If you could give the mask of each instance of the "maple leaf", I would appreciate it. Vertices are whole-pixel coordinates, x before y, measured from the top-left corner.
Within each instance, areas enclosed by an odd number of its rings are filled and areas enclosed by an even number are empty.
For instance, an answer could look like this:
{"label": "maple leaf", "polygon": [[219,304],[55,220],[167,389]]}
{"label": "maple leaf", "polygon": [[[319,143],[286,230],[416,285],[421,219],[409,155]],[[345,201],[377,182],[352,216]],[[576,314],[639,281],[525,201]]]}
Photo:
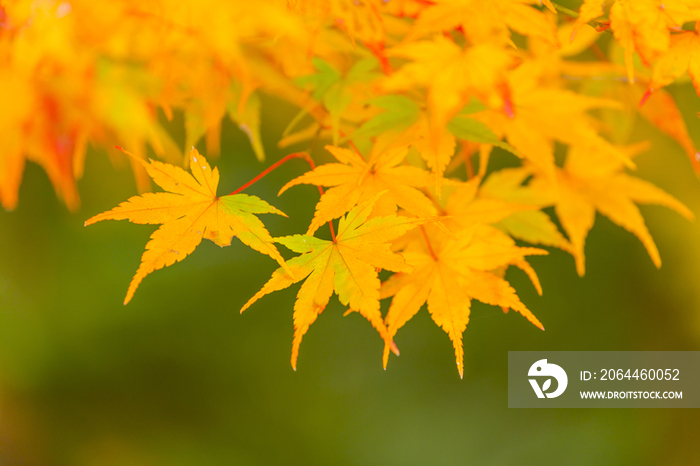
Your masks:
{"label": "maple leaf", "polygon": [[0,132],[3,136],[0,140],[0,201],[5,209],[11,210],[17,206],[19,190],[25,165],[25,157],[23,153],[22,128],[24,121],[28,121],[33,114],[29,86],[24,80],[9,76],[5,72],[0,72],[0,100],[7,103],[0,114]]}
{"label": "maple leaf", "polygon": [[696,92],[700,95],[700,39],[699,32],[696,27],[696,31],[685,31],[672,36],[669,50],[653,64],[652,78],[649,84],[649,90],[654,91],[669,84],[678,78],[687,73],[691,79]]}
{"label": "maple leaf", "polygon": [[[613,222],[637,236],[644,246],[656,266],[660,268],[661,262],[658,250],[635,203],[660,205],[668,207],[690,220],[694,218],[693,214],[686,206],[664,191],[648,182],[624,173],[621,162],[607,158],[599,154],[592,154],[580,148],[572,147],[569,152],[563,169],[557,169],[557,184],[558,194],[554,202],[555,212],[568,236],[576,263],[577,273],[582,276],[585,272],[584,246],[587,235],[594,223],[596,210]],[[538,178],[531,183],[532,189],[550,193],[552,188],[548,181]],[[632,155],[644,149],[644,145],[628,147],[627,152]]]}
{"label": "maple leaf", "polygon": [[292,0],[285,3],[288,9],[312,18],[316,21],[326,21],[331,25],[345,31],[355,48],[356,44],[356,38],[366,45],[380,44],[384,42],[385,28],[380,11],[386,2],[379,0],[343,0],[321,1],[300,1]]}
{"label": "maple leaf", "polygon": [[[542,38],[553,43],[557,42],[554,25],[544,14],[526,3],[543,3],[536,0],[532,1],[524,0],[493,0],[486,2],[478,0],[437,0],[427,7],[420,14],[413,33],[417,35],[427,32],[450,30],[460,26],[469,40],[476,43],[489,42],[496,42],[502,45],[512,45],[509,29],[526,36]],[[544,4],[555,13],[553,5],[547,0]]]}
{"label": "maple leaf", "polygon": [[478,113],[478,111],[487,109],[485,107],[467,111],[466,107],[448,123],[447,128],[454,136],[461,140],[496,146],[508,151],[516,155],[519,155],[515,148],[499,139],[491,129],[484,123],[468,116],[473,113]]}
{"label": "maple leaf", "polygon": [[351,89],[352,85],[365,83],[374,80],[378,74],[373,71],[377,65],[377,61],[373,58],[366,58],[355,63],[344,76],[332,66],[320,58],[314,58],[313,63],[318,72],[302,77],[296,79],[297,84],[309,87],[312,91],[312,97],[318,102],[323,103],[330,115],[334,145],[338,144],[341,116],[354,100]]}
{"label": "maple leaf", "polygon": [[[295,307],[294,367],[301,339],[333,294],[371,321],[385,341],[387,358],[395,331],[426,301],[434,320],[449,333],[462,372],[461,337],[469,319],[470,299],[527,311],[503,277],[510,266],[522,268],[540,293],[538,277],[523,257],[540,250],[516,247],[515,239],[560,248],[574,255],[579,273],[583,273],[585,240],[598,211],[640,238],[658,266],[658,252],[635,203],[660,203],[691,217],[685,206],[652,185],[624,173],[623,164],[633,168],[628,151],[612,144],[627,142],[638,114],[678,141],[700,172],[694,143],[672,96],[660,89],[686,74],[700,92],[700,21],[693,32],[681,29],[700,18],[700,0],[619,0],[611,3],[610,20],[594,21],[607,10],[603,0],[583,0],[577,21],[563,21],[543,9],[577,16],[548,0],[326,0],[102,2],[0,1],[0,201],[8,210],[15,206],[26,161],[39,164],[70,211],[80,206],[76,182],[81,177],[87,148],[116,144],[132,148],[131,166],[140,192],[149,191],[152,177],[166,192],[140,195],[85,223],[111,218],[162,225],[149,240],[125,302],[147,274],[185,258],[205,237],[224,247],[236,236],[282,265],[259,294],[305,279]],[[299,235],[278,240],[302,255],[285,264],[256,213],[282,213],[257,198],[242,195],[216,196],[218,175],[198,153],[188,158],[193,174],[160,162],[144,163],[148,145],[162,161],[178,166],[185,155],[159,122],[160,110],[172,122],[175,113],[184,117],[185,148],[204,138],[210,157],[219,153],[222,119],[227,115],[248,137],[258,160],[264,159],[261,129],[263,95],[276,96],[301,110],[284,132],[280,146],[329,138],[335,146],[351,140],[357,151],[330,148],[338,162],[316,168],[286,185],[307,184],[330,187],[319,202],[308,235],[325,222],[342,217],[340,235],[331,242]],[[492,147],[500,147],[523,159],[520,168],[486,171]],[[597,46],[598,32],[584,23],[614,32],[609,60]],[[437,212],[446,215],[425,229],[396,237]],[[468,183],[445,179],[445,173],[464,162]],[[378,312],[379,296],[395,296],[385,321]],[[378,289],[376,265],[398,272]],[[554,161],[557,146],[571,146],[564,167]],[[634,70],[635,51],[653,71]],[[550,217],[545,207],[553,207],[563,231]],[[471,157],[478,151],[479,165],[476,175]],[[458,142],[462,157],[454,158]]]}
{"label": "maple leaf", "polygon": [[193,147],[204,135],[209,156],[219,155],[220,147],[221,119],[226,114],[247,136],[258,161],[264,161],[265,155],[260,134],[260,100],[258,94],[251,89],[246,89],[239,83],[234,83],[229,86],[223,81],[211,86],[207,93],[206,98],[190,102],[185,111],[185,147]]}
{"label": "maple leaf", "polygon": [[261,106],[260,99],[257,93],[252,92],[246,96],[242,91],[238,91],[241,95],[237,102],[230,101],[227,107],[227,111],[231,120],[238,124],[240,129],[248,136],[255,154],[258,161],[264,161],[265,154],[260,132],[260,112]]}
{"label": "maple leaf", "polygon": [[517,150],[517,154],[532,163],[539,171],[553,179],[556,166],[554,159],[554,141],[570,145],[587,146],[591,152],[601,152],[623,161],[629,167],[635,166],[624,153],[599,135],[586,111],[596,108],[620,108],[620,104],[612,100],[581,95],[569,90],[541,85],[539,81],[543,79],[541,65],[535,60],[525,62],[508,75],[515,115],[511,117],[500,111],[491,110],[474,115],[473,118],[483,121],[499,138],[505,136],[509,143]]}
{"label": "maple leaf", "polygon": [[334,17],[336,24],[346,31],[354,46],[356,37],[366,44],[383,44],[385,35],[384,26],[379,10],[384,2],[377,0],[336,0],[331,2],[331,13]]}
{"label": "maple leaf", "polygon": [[[679,143],[686,153],[696,173],[700,175],[700,161],[698,158],[695,146],[690,136],[686,125],[682,115],[671,95],[663,90],[658,90],[641,106],[635,106],[643,117],[658,129],[671,137]],[[638,93],[635,101],[639,101]]]}
{"label": "maple leaf", "polygon": [[497,198],[477,197],[482,176],[475,176],[468,181],[457,186],[455,190],[448,197],[445,208],[445,213],[449,218],[445,220],[446,225],[454,231],[463,230],[477,224],[491,224],[501,221],[517,212],[538,209],[537,205],[524,203],[512,202]]}
{"label": "maple leaf", "polygon": [[407,145],[414,146],[433,173],[435,180],[435,191],[439,198],[444,173],[454,154],[456,143],[455,136],[461,139],[499,146],[507,150],[515,151],[512,147],[497,138],[489,128],[479,121],[463,117],[486,108],[476,99],[472,99],[449,123],[446,128],[431,128],[429,118],[412,100],[403,96],[387,95],[369,101],[386,111],[374,116],[353,133],[352,137],[355,141],[362,137],[377,136],[372,149],[381,152],[391,148]]}
{"label": "maple leaf", "polygon": [[542,192],[542,190],[536,190],[525,184],[526,180],[532,176],[533,172],[530,167],[516,167],[493,172],[479,188],[478,196],[482,199],[498,200],[507,202],[506,206],[512,206],[510,211],[493,225],[504,231],[514,238],[522,240],[530,243],[556,247],[568,252],[572,252],[571,245],[560,232],[556,225],[544,211],[523,208],[517,209],[517,205],[545,207],[552,204],[554,192]]}
{"label": "maple leaf", "polygon": [[[504,231],[512,236],[532,243],[559,247],[567,251],[571,251],[566,240],[546,214],[538,209],[553,197],[544,197],[538,193],[530,193],[526,187],[517,188],[513,185],[511,192],[506,191],[510,184],[517,184],[532,173],[524,168],[525,175],[510,173],[507,168],[493,173],[485,183],[481,185],[482,173],[463,183],[451,185],[452,190],[447,200],[444,211],[445,218],[435,226],[445,225],[450,229],[442,229],[454,239],[458,238],[455,234],[469,234],[475,228],[482,229],[491,225]],[[524,259],[511,263],[527,274],[540,295],[542,292],[538,277],[530,265]],[[499,232],[493,232],[495,236],[488,241],[498,240],[501,245],[515,246],[514,240]],[[498,177],[504,189],[497,189],[500,196],[489,196],[488,192],[493,189],[494,185],[499,184]],[[399,249],[406,244],[405,239],[402,244],[397,241],[394,246]],[[501,272],[505,275],[505,266]],[[506,176],[500,177],[504,171]]]}
{"label": "maple leaf", "polygon": [[424,115],[412,126],[405,131],[403,137],[411,141],[411,145],[415,148],[431,170],[434,176],[435,193],[440,198],[443,180],[443,175],[455,152],[456,140],[454,136],[446,127],[433,125],[430,122],[428,117]]}
{"label": "maple leaf", "polygon": [[294,307],[294,333],[291,363],[295,371],[301,341],[308,328],[325,308],[334,290],[342,304],[349,306],[350,310],[358,312],[372,324],[389,347],[393,346],[380,313],[379,294],[380,282],[376,269],[381,268],[396,272],[409,272],[412,268],[406,264],[402,256],[391,251],[390,241],[402,235],[417,226],[434,220],[391,215],[367,220],[375,204],[384,193],[379,193],[372,198],[356,206],[339,222],[338,233],[334,241],[328,241],[307,235],[295,235],[274,239],[300,255],[286,262],[293,275],[283,268],[276,269],[269,281],[242,307],[242,312],[263,296],[306,279],[299,290]]}
{"label": "maple leaf", "polygon": [[366,137],[379,136],[384,133],[404,130],[412,124],[419,118],[420,112],[420,106],[415,102],[407,97],[400,95],[387,95],[377,97],[367,102],[385,111],[374,116],[367,121],[351,135],[353,139]]}
{"label": "maple leaf", "polygon": [[669,48],[671,41],[671,29],[679,30],[685,22],[692,21],[700,19],[700,3],[696,0],[618,0],[610,9],[610,25],[616,38],[625,51],[625,62],[629,81],[634,83],[634,71],[633,56],[635,49],[646,64],[650,63],[665,53]]}
{"label": "maple leaf", "polygon": [[260,220],[253,214],[270,213],[287,216],[256,196],[237,194],[218,197],[216,193],[219,180],[218,169],[210,166],[207,160],[193,147],[189,155],[191,174],[176,166],[152,160],[148,163],[140,159],[135,159],[144,167],[155,183],[167,192],[161,193],[148,193],[133,197],[111,210],[92,217],[85,222],[86,226],[107,219],[121,220],[126,219],[134,223],[163,225],[152,234],[141,259],[141,263],[129,286],[124,304],[128,303],[144,277],[154,271],[181,261],[197,247],[203,238],[209,239],[222,247],[230,245],[232,238],[236,236],[245,244],[258,251],[271,257],[292,273],[273,243],[272,238]]}
{"label": "maple leaf", "polygon": [[401,165],[408,152],[408,148],[404,146],[379,153],[374,152],[367,161],[354,151],[329,145],[325,148],[341,163],[331,163],[318,166],[313,170],[292,180],[282,187],[279,194],[297,184],[312,184],[331,188],[325,191],[317,205],[315,214],[306,234],[311,235],[322,225],[349,212],[356,204],[369,201],[380,192],[387,192],[379,200],[375,208],[374,215],[384,215],[396,212],[398,206],[419,217],[435,216],[436,211],[431,202],[418,188],[427,186],[431,177],[426,171],[413,166]]}
{"label": "maple leaf", "polygon": [[437,36],[432,40],[424,40],[397,45],[388,51],[387,55],[400,57],[412,60],[384,80],[384,88],[389,91],[414,89],[416,85],[428,87],[427,103],[432,125],[442,127],[474,96],[493,107],[502,107],[508,103],[508,91],[504,73],[516,63],[512,53],[494,44],[486,43],[464,48],[458,45],[453,41],[442,36]]}
{"label": "maple leaf", "polygon": [[572,32],[571,41],[579,28],[593,20],[603,15],[604,13],[605,0],[584,0],[579,10],[579,16]]}
{"label": "maple leaf", "polygon": [[[415,148],[428,167],[431,169],[434,180],[435,193],[440,197],[445,172],[455,152],[456,140],[452,132],[448,128],[431,125],[428,115],[424,112],[417,112],[417,114],[409,114],[390,130],[385,131],[375,139],[372,148],[378,153],[403,146],[409,146]],[[371,133],[373,131],[372,127],[379,117],[385,117],[390,121],[399,116],[392,112],[386,112],[367,121],[368,126],[372,122],[367,131]],[[366,134],[363,126],[357,131],[361,134]]]}
{"label": "maple leaf", "polygon": [[[615,143],[627,143],[638,113],[654,126],[677,141],[686,153],[696,173],[700,173],[700,162],[696,156],[696,148],[690,136],[682,114],[672,96],[664,90],[657,88],[652,76],[651,82],[645,75],[638,77],[637,82],[631,85],[618,79],[623,71],[620,65],[611,63],[605,64],[590,62],[586,64],[571,62],[562,62],[563,68],[565,74],[580,78],[601,77],[606,76],[607,80],[599,79],[595,83],[592,79],[584,88],[582,92],[622,103],[622,108],[601,108],[600,112],[607,131]],[[673,47],[665,56],[656,62],[659,63],[672,54]]]}
{"label": "maple leaf", "polygon": [[[509,265],[523,264],[525,255],[543,255],[548,253],[540,249],[518,247],[509,237],[495,228],[484,225],[475,226],[462,234],[458,239],[453,239],[429,225],[416,232],[411,233],[412,240],[402,252],[408,264],[414,267],[414,271],[395,274],[382,284],[381,298],[394,296],[385,319],[390,342],[401,327],[417,313],[426,301],[432,318],[448,335],[453,343],[459,374],[463,377],[463,354],[462,335],[469,321],[471,300],[476,299],[485,303],[512,309],[520,313],[536,326],[543,329],[542,325],[520,300],[512,287],[493,270]],[[385,345],[383,360],[385,367],[388,361],[390,346]]]}

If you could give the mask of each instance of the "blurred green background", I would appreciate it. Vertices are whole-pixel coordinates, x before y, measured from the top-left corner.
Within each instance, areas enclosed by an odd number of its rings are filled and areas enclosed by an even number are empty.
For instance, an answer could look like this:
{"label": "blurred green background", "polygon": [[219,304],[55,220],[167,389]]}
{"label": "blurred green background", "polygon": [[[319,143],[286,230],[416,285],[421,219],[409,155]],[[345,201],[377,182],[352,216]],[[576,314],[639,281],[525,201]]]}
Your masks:
{"label": "blurred green background", "polygon": [[[236,241],[224,250],[205,240],[187,260],[146,277],[129,306],[120,304],[153,227],[110,221],[83,228],[84,220],[136,194],[132,173],[125,167],[114,167],[104,151],[90,151],[80,189],[84,206],[72,215],[59,203],[42,169],[28,165],[17,211],[0,213],[0,464],[5,465],[358,465],[527,464],[550,465],[698,465],[700,417],[694,409],[519,410],[507,408],[507,351],[520,350],[700,350],[700,227],[664,208],[641,207],[665,265],[657,271],[637,238],[599,216],[587,242],[587,276],[577,278],[572,257],[554,249],[549,256],[531,258],[544,286],[544,296],[539,298],[523,274],[515,270],[508,276],[524,302],[546,326],[546,333],[538,330],[519,315],[476,303],[465,336],[465,379],[458,379],[451,342],[424,309],[396,335],[401,357],[392,357],[386,372],[381,367],[382,340],[358,313],[345,317],[336,297],[305,336],[296,373],[291,369],[292,309],[298,285],[264,298],[241,316],[239,309],[266,281],[277,264]],[[263,133],[269,160],[263,165],[257,163],[244,133],[225,121],[222,142],[220,194],[232,191],[288,152],[275,149],[275,143],[295,110],[268,99],[263,104]],[[700,214],[700,185],[680,147],[640,121],[634,138],[651,138],[654,150],[638,157],[638,175],[659,185]],[[274,236],[303,232],[311,218],[319,192],[311,186],[296,187],[276,199],[278,187],[307,169],[302,161],[292,161],[245,192],[268,200],[291,218],[263,217]],[[671,89],[687,117],[691,136],[699,144],[698,99],[690,85]],[[168,125],[183,141],[181,117]],[[320,143],[313,156],[324,161]]]}

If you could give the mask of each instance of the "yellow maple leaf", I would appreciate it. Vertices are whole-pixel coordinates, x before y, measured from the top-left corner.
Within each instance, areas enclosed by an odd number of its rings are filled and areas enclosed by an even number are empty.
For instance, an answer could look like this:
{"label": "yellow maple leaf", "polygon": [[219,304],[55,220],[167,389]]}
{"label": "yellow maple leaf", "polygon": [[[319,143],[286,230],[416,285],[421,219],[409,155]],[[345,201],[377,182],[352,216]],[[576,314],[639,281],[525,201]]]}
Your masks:
{"label": "yellow maple leaf", "polygon": [[354,47],[357,38],[365,44],[376,44],[384,42],[385,34],[385,27],[381,12],[385,2],[381,0],[289,0],[285,3],[289,10],[297,14],[304,15],[311,24],[325,22],[346,32]]}
{"label": "yellow maple leaf", "polygon": [[539,171],[553,179],[556,167],[554,159],[554,143],[559,142],[569,145],[574,144],[588,147],[591,152],[600,152],[622,161],[629,167],[635,166],[623,152],[601,137],[587,112],[595,108],[621,108],[620,104],[612,100],[582,95],[569,90],[542,85],[543,71],[537,62],[528,60],[509,74],[509,86],[512,91],[514,114],[509,116],[499,111],[490,110],[473,116],[484,122],[500,137],[505,136],[509,143],[517,150],[519,155],[531,162]]}
{"label": "yellow maple leaf", "polygon": [[669,84],[678,78],[687,73],[691,79],[697,93],[700,95],[700,41],[699,30],[687,31],[674,35],[671,39],[671,44],[669,50],[654,63],[651,80],[649,84],[649,90],[654,91]]}
{"label": "yellow maple leaf", "polygon": [[[460,27],[472,43],[494,42],[503,45],[512,45],[510,30],[526,36],[538,37],[553,43],[557,42],[554,23],[548,20],[544,13],[527,4],[540,4],[540,0],[493,0],[486,2],[478,0],[437,0],[433,4],[429,4],[421,13],[416,23],[413,34],[423,34],[427,32],[439,32],[453,29]],[[546,5],[550,10],[555,11],[551,2],[545,1]]]}
{"label": "yellow maple leaf", "polygon": [[579,28],[580,28],[591,21],[603,15],[604,13],[605,0],[584,0],[579,10],[579,16],[574,24],[571,36],[572,41]]}
{"label": "yellow maple leaf", "polygon": [[465,229],[477,224],[494,224],[518,212],[537,210],[538,205],[522,202],[512,202],[508,200],[485,196],[476,196],[480,189],[481,177],[477,176],[458,186],[450,195],[446,203],[445,214],[450,217],[445,221],[446,225],[456,231]]}
{"label": "yellow maple leaf", "polygon": [[404,146],[414,147],[428,167],[432,172],[434,183],[435,194],[440,197],[445,172],[455,152],[457,139],[447,127],[434,124],[426,113],[417,111],[415,117],[411,117],[411,121],[408,126],[400,129],[392,129],[385,131],[376,137],[373,147],[379,153],[386,152],[390,149],[397,149]]}
{"label": "yellow maple leaf", "polygon": [[[542,325],[520,300],[511,285],[492,271],[504,266],[522,264],[526,255],[543,255],[548,253],[540,249],[519,247],[506,235],[495,228],[484,225],[476,226],[456,239],[451,238],[438,229],[429,225],[411,234],[412,240],[402,252],[408,264],[415,268],[412,272],[395,274],[382,284],[381,298],[394,296],[385,320],[390,341],[401,327],[417,313],[426,301],[432,318],[448,335],[453,343],[459,374],[463,377],[463,354],[462,335],[469,321],[471,300],[476,299],[485,303],[512,309],[520,313],[536,326],[543,329]],[[390,346],[385,345],[383,360],[385,367],[388,360]]]}
{"label": "yellow maple leaf", "polygon": [[479,198],[504,201],[513,206],[511,212],[504,216],[494,225],[514,238],[534,244],[556,247],[568,252],[572,251],[570,243],[560,232],[556,225],[544,211],[528,208],[517,209],[517,205],[545,207],[552,204],[555,191],[545,192],[535,190],[524,184],[533,173],[530,167],[505,168],[492,173],[479,188]]}
{"label": "yellow maple leaf", "polygon": [[[596,211],[607,217],[614,223],[624,228],[638,237],[647,250],[654,264],[660,268],[661,262],[658,250],[639,210],[635,203],[644,204],[655,204],[669,207],[690,220],[694,218],[693,214],[686,206],[664,191],[648,182],[626,174],[620,162],[573,146],[569,152],[563,169],[557,169],[557,184],[558,194],[554,203],[555,212],[568,236],[576,263],[577,273],[582,276],[585,271],[584,245],[588,233],[594,224]],[[532,183],[533,189],[550,190],[549,183],[541,178]],[[627,152],[631,155],[643,149],[644,145],[630,147]]]}
{"label": "yellow maple leaf", "polygon": [[507,100],[507,90],[504,72],[515,64],[515,59],[511,52],[495,44],[485,43],[463,48],[451,40],[442,36],[437,36],[430,40],[424,40],[397,45],[386,53],[390,56],[396,56],[413,60],[385,79],[384,88],[389,91],[400,91],[413,89],[417,86],[425,86],[428,90],[428,109],[432,126],[443,127],[451,117],[474,96],[493,107],[503,107]]}
{"label": "yellow maple leaf", "polygon": [[408,153],[408,147],[401,147],[373,154],[367,162],[359,154],[352,150],[328,145],[326,149],[340,162],[321,165],[289,182],[280,189],[280,194],[295,185],[302,184],[330,187],[322,196],[316,207],[316,212],[306,235],[312,235],[323,224],[344,215],[359,203],[367,202],[381,192],[386,192],[375,204],[373,215],[387,215],[396,212],[398,206],[419,217],[433,216],[437,213],[431,202],[418,188],[427,186],[431,176],[425,171],[416,167],[401,164]]}
{"label": "yellow maple leaf", "polygon": [[629,81],[634,83],[634,73],[633,56],[635,49],[644,62],[649,64],[663,54],[669,49],[671,38],[671,30],[679,30],[685,22],[700,20],[700,1],[696,0],[619,0],[610,8],[610,24],[616,39],[624,49],[625,62]]}
{"label": "yellow maple leaf", "polygon": [[107,219],[121,220],[126,219],[134,223],[163,225],[152,234],[141,259],[141,263],[129,286],[124,304],[129,302],[138,286],[145,276],[154,271],[181,261],[197,247],[203,238],[210,239],[221,247],[229,245],[234,236],[250,247],[273,258],[291,274],[291,270],[286,264],[273,243],[272,238],[262,223],[254,214],[271,213],[287,216],[256,196],[237,194],[218,197],[216,193],[219,180],[218,169],[210,166],[207,160],[193,147],[189,155],[191,174],[176,166],[152,160],[148,163],[140,159],[135,159],[144,167],[155,183],[167,192],[161,193],[148,193],[133,197],[111,210],[92,217],[85,222],[86,226]]}
{"label": "yellow maple leaf", "polygon": [[291,363],[295,371],[300,344],[309,327],[325,308],[334,290],[342,304],[349,306],[350,310],[358,312],[372,324],[389,347],[394,346],[387,332],[380,312],[379,295],[380,282],[376,268],[407,272],[413,269],[406,264],[402,256],[391,251],[389,242],[417,226],[434,220],[391,215],[367,220],[376,203],[383,193],[379,193],[369,200],[354,207],[339,223],[338,234],[334,241],[328,241],[307,235],[295,235],[275,239],[282,244],[301,255],[286,262],[294,275],[282,268],[276,270],[269,281],[242,307],[241,313],[264,295],[286,288],[306,278],[298,293],[294,308],[294,334]]}
{"label": "yellow maple leaf", "polygon": [[433,173],[435,192],[439,199],[441,194],[444,173],[454,154],[456,145],[456,137],[443,126],[431,124],[427,117],[423,117],[415,124],[406,130],[405,135],[411,137],[411,144],[414,146]]}
{"label": "yellow maple leaf", "polygon": [[[654,126],[677,141],[686,153],[696,172],[700,174],[700,162],[697,157],[695,145],[689,134],[684,118],[673,97],[659,86],[668,84],[657,78],[656,82],[652,76],[651,80],[646,76],[639,76],[633,85],[620,81],[625,69],[620,65],[609,63],[561,61],[562,72],[577,79],[588,79],[597,76],[597,82],[589,81],[585,88],[585,93],[595,95],[621,104],[620,108],[604,107],[600,110],[604,124],[602,128],[615,143],[623,143],[628,140],[638,113]],[[673,55],[673,46],[668,53],[657,61],[657,65]],[[684,37],[683,33],[673,37]],[[676,76],[683,74],[682,69]],[[653,73],[659,73],[655,68]]]}

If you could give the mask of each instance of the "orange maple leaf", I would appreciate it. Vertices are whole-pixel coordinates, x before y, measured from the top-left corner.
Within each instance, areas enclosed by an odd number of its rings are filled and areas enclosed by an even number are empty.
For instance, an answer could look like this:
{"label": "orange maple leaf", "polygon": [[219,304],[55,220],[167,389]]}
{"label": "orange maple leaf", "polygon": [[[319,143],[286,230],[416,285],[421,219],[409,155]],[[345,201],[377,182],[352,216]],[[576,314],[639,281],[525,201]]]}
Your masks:
{"label": "orange maple leaf", "polygon": [[269,281],[242,307],[241,313],[264,295],[286,288],[306,278],[298,293],[294,308],[294,334],[291,363],[295,370],[301,341],[308,328],[325,308],[334,290],[341,303],[365,317],[377,330],[387,346],[396,348],[386,330],[380,310],[379,296],[380,282],[377,269],[381,268],[397,272],[408,272],[413,269],[406,264],[402,256],[391,251],[389,242],[417,226],[435,220],[391,215],[367,220],[376,203],[383,193],[379,193],[371,199],[356,206],[339,222],[338,235],[333,242],[306,235],[295,235],[275,239],[282,244],[301,255],[286,262],[294,275],[290,275],[289,271],[281,268],[276,270]]}
{"label": "orange maple leaf", "polygon": [[[395,274],[382,284],[381,298],[394,296],[385,320],[389,338],[393,339],[397,331],[418,312],[426,301],[432,318],[448,335],[453,342],[459,374],[463,377],[463,354],[462,335],[469,321],[471,299],[476,299],[485,303],[513,309],[520,313],[536,326],[543,329],[542,325],[520,300],[509,283],[494,273],[495,269],[512,264],[517,265],[523,263],[526,255],[543,255],[548,253],[541,249],[518,247],[511,238],[493,227],[479,224],[460,236],[458,240],[452,239],[436,228],[421,227],[422,238],[419,233],[412,233],[413,240],[402,253],[407,263],[415,268],[412,272]],[[383,361],[386,367],[390,347],[385,345]]]}
{"label": "orange maple leaf", "polygon": [[315,214],[307,233],[311,236],[322,225],[347,213],[358,203],[369,201],[380,192],[387,192],[378,201],[374,209],[373,215],[384,215],[395,213],[398,206],[417,216],[424,217],[436,215],[436,211],[431,202],[418,188],[428,186],[431,177],[426,171],[413,166],[399,165],[405,158],[409,148],[403,147],[388,150],[382,153],[374,153],[367,162],[357,153],[348,149],[331,146],[325,147],[340,163],[331,163],[322,165],[292,180],[282,187],[279,194],[297,184],[309,184],[328,187],[317,205]]}
{"label": "orange maple leaf", "polygon": [[[690,136],[683,116],[672,96],[664,90],[660,89],[652,93],[654,95],[646,94],[641,98],[644,105],[637,105],[636,107],[641,115],[654,126],[671,137],[676,140],[686,153],[696,173],[700,175],[700,161],[698,158],[694,142]],[[637,89],[635,101],[640,103],[640,96],[641,92]],[[635,87],[628,90],[633,95],[635,95]],[[700,84],[695,88],[700,90]]]}
{"label": "orange maple leaf", "polygon": [[92,217],[85,222],[86,226],[102,220],[113,219],[118,220],[127,219],[134,223],[163,225],[152,234],[142,258],[141,263],[129,286],[124,304],[129,302],[138,286],[145,276],[154,271],[181,261],[197,247],[203,238],[209,239],[222,247],[229,245],[234,235],[244,243],[257,251],[270,256],[292,274],[273,243],[272,238],[260,220],[253,214],[272,213],[287,216],[258,197],[241,194],[237,194],[218,197],[216,193],[219,180],[218,169],[210,166],[207,161],[194,147],[189,155],[191,175],[179,167],[153,160],[149,163],[134,157],[144,167],[155,183],[168,192],[162,193],[148,193],[133,197],[111,210]]}

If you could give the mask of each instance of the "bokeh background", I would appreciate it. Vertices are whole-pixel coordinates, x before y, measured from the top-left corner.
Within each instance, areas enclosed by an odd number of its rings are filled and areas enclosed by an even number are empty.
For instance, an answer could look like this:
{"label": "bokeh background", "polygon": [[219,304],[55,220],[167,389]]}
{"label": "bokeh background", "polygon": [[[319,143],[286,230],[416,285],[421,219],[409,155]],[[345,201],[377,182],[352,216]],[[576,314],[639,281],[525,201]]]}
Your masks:
{"label": "bokeh background", "polygon": [[[541,298],[518,270],[508,273],[523,301],[547,327],[544,333],[518,315],[476,303],[465,336],[465,378],[459,380],[451,342],[424,309],[395,337],[402,356],[391,358],[387,371],[381,368],[382,341],[369,324],[356,313],[343,318],[343,307],[334,298],[303,340],[297,373],[291,369],[292,308],[298,285],[264,298],[241,316],[239,309],[267,279],[277,264],[236,241],[223,250],[207,240],[185,261],[146,277],[129,306],[120,304],[153,227],[112,221],[84,228],[83,221],[137,193],[129,167],[115,167],[104,150],[90,149],[80,190],[84,205],[75,215],[58,202],[44,171],[29,163],[16,212],[0,212],[0,465],[11,465],[371,465],[534,464],[543,465],[695,465],[700,461],[700,415],[693,409],[603,409],[519,410],[507,408],[507,351],[519,350],[700,350],[700,227],[661,207],[641,207],[665,263],[657,270],[636,238],[599,215],[587,242],[587,275],[578,279],[571,256],[559,251],[530,259],[540,276],[545,292]],[[224,122],[221,159],[213,160],[222,173],[220,194],[232,191],[290,151],[275,150],[275,143],[296,110],[271,99],[263,100],[262,129],[269,161],[257,163],[245,135],[232,123]],[[640,121],[632,139],[652,139],[653,150],[638,157],[638,175],[659,185],[700,214],[700,184],[679,146]],[[274,236],[304,232],[319,193],[311,186],[296,187],[276,199],[278,187],[307,169],[302,161],[292,161],[246,191],[271,201],[291,218],[263,218]],[[689,84],[670,87],[687,119],[691,136],[700,143],[699,101]],[[184,140],[180,114],[166,126],[181,144]],[[493,165],[514,163],[503,152],[495,158]],[[322,162],[327,156],[319,145],[313,156]]]}

